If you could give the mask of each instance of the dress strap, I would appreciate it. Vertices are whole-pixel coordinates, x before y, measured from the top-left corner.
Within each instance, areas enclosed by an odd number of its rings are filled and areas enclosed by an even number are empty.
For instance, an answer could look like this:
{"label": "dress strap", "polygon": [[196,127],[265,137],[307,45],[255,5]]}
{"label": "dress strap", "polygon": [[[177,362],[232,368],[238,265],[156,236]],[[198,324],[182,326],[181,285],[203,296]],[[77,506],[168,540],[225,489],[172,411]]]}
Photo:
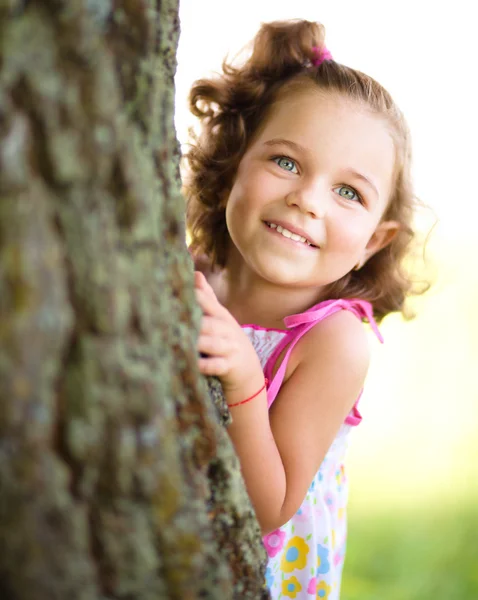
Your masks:
{"label": "dress strap", "polygon": [[[315,325],[327,317],[341,310],[348,310],[352,312],[360,319],[366,319],[379,340],[383,344],[383,338],[374,319],[372,306],[369,302],[357,299],[341,299],[337,300],[331,300],[323,302],[305,312],[287,317],[284,320],[285,325],[290,329],[295,329],[288,341],[289,346],[280,366],[272,380],[268,389],[268,406],[270,407],[277,395],[284,378],[289,358],[297,342]],[[278,356],[270,357],[276,359]]]}
{"label": "dress strap", "polygon": [[369,302],[357,299],[341,299],[337,300],[332,300],[321,303],[320,308],[314,309],[314,307],[308,311],[287,317],[283,321],[288,328],[298,327],[297,326],[313,322],[314,324],[322,320],[326,317],[342,309],[348,310],[354,313],[358,317],[362,319],[366,319],[379,340],[383,343],[383,338],[374,319],[372,306]]}

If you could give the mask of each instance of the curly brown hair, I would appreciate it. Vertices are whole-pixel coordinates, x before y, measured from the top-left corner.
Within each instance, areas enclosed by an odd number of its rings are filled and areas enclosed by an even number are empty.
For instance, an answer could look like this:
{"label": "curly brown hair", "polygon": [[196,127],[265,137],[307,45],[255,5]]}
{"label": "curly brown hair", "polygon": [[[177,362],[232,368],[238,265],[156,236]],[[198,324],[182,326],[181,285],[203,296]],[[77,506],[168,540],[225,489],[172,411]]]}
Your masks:
{"label": "curly brown hair", "polygon": [[392,136],[396,150],[395,185],[383,219],[398,221],[401,227],[391,243],[371,257],[361,269],[352,271],[328,286],[321,298],[360,298],[371,302],[378,321],[390,312],[403,311],[406,296],[413,292],[413,282],[402,264],[414,236],[412,221],[416,202],[411,183],[411,148],[409,130],[402,114],[387,91],[372,78],[356,70],[328,58],[318,66],[313,66],[317,48],[324,48],[325,29],[321,24],[300,20],[263,24],[254,40],[251,54],[247,61],[238,67],[224,61],[222,73],[219,77],[195,81],[190,93],[190,109],[200,122],[200,134],[195,136],[186,157],[188,169],[184,186],[188,203],[186,221],[191,240],[190,249],[194,256],[206,255],[212,267],[224,267],[230,242],[225,216],[226,203],[241,159],[274,104],[285,95],[309,85],[327,92],[337,93],[363,105],[374,114],[384,119]]}

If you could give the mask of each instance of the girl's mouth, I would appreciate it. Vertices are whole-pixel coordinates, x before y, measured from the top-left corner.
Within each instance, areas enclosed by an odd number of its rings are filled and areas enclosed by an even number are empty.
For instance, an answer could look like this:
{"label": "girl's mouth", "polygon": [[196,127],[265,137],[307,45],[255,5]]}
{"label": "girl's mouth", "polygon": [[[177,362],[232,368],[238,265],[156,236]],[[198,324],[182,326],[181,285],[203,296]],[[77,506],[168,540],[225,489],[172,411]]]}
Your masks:
{"label": "girl's mouth", "polygon": [[316,248],[318,247],[313,244],[305,237],[290,231],[286,228],[280,225],[278,225],[272,222],[265,221],[265,223],[269,228],[274,230],[283,236],[296,242],[300,242],[304,244],[309,247]]}

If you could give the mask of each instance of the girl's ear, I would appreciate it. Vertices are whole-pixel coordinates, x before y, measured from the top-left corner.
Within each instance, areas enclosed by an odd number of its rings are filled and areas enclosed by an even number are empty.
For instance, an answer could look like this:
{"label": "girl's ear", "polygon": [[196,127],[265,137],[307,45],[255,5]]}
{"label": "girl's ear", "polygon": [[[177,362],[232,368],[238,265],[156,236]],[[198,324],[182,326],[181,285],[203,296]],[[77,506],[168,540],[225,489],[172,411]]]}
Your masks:
{"label": "girl's ear", "polygon": [[366,246],[362,262],[362,266],[372,256],[380,250],[387,246],[394,238],[400,229],[400,223],[397,221],[384,221],[379,224]]}

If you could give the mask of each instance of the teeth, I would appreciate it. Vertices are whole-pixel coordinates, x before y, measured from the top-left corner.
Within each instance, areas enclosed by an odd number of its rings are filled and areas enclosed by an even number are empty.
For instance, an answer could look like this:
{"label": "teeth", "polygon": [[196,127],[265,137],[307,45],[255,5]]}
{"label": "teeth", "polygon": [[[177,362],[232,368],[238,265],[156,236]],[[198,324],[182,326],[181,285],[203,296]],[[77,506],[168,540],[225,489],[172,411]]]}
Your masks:
{"label": "teeth", "polygon": [[293,233],[279,225],[272,223],[268,223],[269,227],[272,229],[276,229],[277,232],[282,234],[284,237],[307,244],[308,246],[312,245],[306,238],[297,234]]}

